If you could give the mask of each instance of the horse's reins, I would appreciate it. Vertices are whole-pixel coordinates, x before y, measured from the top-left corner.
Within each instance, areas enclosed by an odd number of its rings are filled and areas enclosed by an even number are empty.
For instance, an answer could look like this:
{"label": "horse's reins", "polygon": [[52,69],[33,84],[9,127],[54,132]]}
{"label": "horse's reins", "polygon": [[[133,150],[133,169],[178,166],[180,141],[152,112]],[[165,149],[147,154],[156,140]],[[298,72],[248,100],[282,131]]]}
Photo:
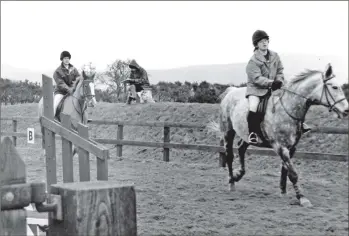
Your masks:
{"label": "horse's reins", "polygon": [[[286,91],[292,93],[305,99],[306,99],[306,105],[305,109],[307,110],[311,105],[324,105],[324,106],[329,108],[329,112],[331,112],[336,104],[340,103],[342,101],[346,99],[344,98],[340,99],[336,101],[330,92],[327,86],[326,82],[331,79],[335,77],[336,76],[332,76],[325,80],[323,78],[323,87],[321,96],[319,102],[317,99],[313,100],[305,96],[285,88],[280,88],[284,91],[279,100],[281,102],[280,103],[285,111],[291,118],[295,120],[304,122],[306,113],[305,112],[303,118],[298,118],[294,116],[288,112],[282,101],[282,97],[284,96],[285,92]],[[324,95],[325,93],[327,104],[321,103],[321,102]],[[329,99],[329,95],[334,102],[331,106],[331,103]],[[324,77],[322,73],[322,78]]]}
{"label": "horse's reins", "polygon": [[[82,107],[82,106],[78,98],[77,98],[72,94],[71,96],[76,99],[77,99],[80,105],[81,111],[78,110],[75,105],[73,101],[73,104],[74,108],[81,116],[81,121],[83,124],[83,114],[86,110],[87,109],[87,105],[86,105]],[[86,94],[85,91],[84,87],[81,101],[82,99],[85,103],[85,98],[88,97],[92,97],[92,98],[96,96],[91,94]],[[80,85],[83,86],[83,85],[84,84]],[[82,83],[84,82],[83,80]]]}

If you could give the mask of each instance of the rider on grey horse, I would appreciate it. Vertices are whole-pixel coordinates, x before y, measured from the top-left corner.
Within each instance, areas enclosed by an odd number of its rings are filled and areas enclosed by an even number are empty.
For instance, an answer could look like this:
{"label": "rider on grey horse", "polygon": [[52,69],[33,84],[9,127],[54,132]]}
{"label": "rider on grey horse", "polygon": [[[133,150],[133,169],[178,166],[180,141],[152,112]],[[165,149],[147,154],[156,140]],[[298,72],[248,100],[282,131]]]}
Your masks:
{"label": "rider on grey horse", "polygon": [[141,92],[144,88],[144,86],[150,86],[149,81],[147,73],[143,68],[139,66],[135,60],[133,58],[129,65],[130,70],[131,68],[131,73],[129,79],[127,79],[127,82],[131,85],[129,89],[130,93],[129,97],[128,97],[127,101],[129,104],[132,100],[136,100],[137,92]]}
{"label": "rider on grey horse", "polygon": [[76,68],[71,64],[70,65],[71,54],[67,51],[63,51],[60,56],[60,60],[62,61],[61,65],[56,69],[53,75],[53,77],[56,83],[56,87],[54,93],[54,113],[56,113],[56,110],[58,105],[62,99],[66,94],[73,94],[75,87],[79,80],[80,76],[80,74]]}
{"label": "rider on grey horse", "polygon": [[[259,123],[261,119],[260,114],[257,113],[257,109],[260,101],[260,98],[268,93],[269,89],[274,90],[280,89],[284,82],[283,66],[280,58],[278,54],[268,49],[269,41],[269,37],[265,31],[258,30],[253,33],[252,41],[255,48],[254,50],[254,54],[249,61],[246,67],[246,71],[248,78],[246,94],[246,98],[248,98],[249,104],[248,124],[249,132],[249,143],[258,143],[258,135],[257,135]],[[306,124],[302,124],[302,132],[305,133],[311,130],[310,128],[306,127]]]}

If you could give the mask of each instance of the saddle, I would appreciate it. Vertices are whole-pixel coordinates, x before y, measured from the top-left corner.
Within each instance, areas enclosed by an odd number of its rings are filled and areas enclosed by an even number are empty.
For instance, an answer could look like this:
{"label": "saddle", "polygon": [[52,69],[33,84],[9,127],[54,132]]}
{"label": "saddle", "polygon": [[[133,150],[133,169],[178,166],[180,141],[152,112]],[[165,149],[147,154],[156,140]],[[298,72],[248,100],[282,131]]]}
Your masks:
{"label": "saddle", "polygon": [[261,117],[261,121],[265,120],[264,119],[265,111],[266,111],[269,99],[271,96],[271,92],[269,89],[266,95],[265,93],[265,95],[260,97],[260,102],[257,108],[257,112],[260,116]]}
{"label": "saddle", "polygon": [[60,122],[61,122],[60,115],[64,107],[64,103],[65,99],[70,95],[68,94],[64,95],[63,97],[57,106],[56,111],[54,111],[55,113],[54,119],[55,118]]}
{"label": "saddle", "polygon": [[264,119],[264,118],[268,104],[269,99],[271,96],[271,90],[268,90],[267,94],[264,94],[266,95],[260,97],[260,101],[258,106],[256,114],[257,113],[259,118],[258,121],[258,125],[255,126],[258,127],[257,134],[261,139],[262,141],[262,143],[257,146],[267,147],[271,147],[265,136],[263,134],[261,128],[261,123]]}

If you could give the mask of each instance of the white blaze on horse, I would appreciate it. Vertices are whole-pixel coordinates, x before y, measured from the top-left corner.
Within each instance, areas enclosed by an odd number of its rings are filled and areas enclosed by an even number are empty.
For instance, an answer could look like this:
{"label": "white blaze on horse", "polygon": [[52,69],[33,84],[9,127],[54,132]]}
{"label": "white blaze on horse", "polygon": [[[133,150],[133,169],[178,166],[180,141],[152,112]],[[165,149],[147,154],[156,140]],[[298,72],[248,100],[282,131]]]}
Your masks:
{"label": "white blaze on horse", "polygon": [[[64,113],[70,115],[73,129],[77,131],[77,125],[79,122],[83,124],[87,124],[87,107],[94,107],[97,103],[95,96],[95,83],[94,79],[96,75],[96,68],[90,63],[88,64],[84,64],[82,67],[81,75],[77,84],[76,85],[74,93],[71,95],[65,95],[62,100],[61,105],[54,112],[54,117],[60,121],[59,114]],[[44,129],[41,123],[41,118],[43,115],[43,98],[41,98],[38,105],[39,120],[41,128],[42,136],[44,133]],[[44,148],[44,136],[43,135],[42,141],[42,148]],[[73,156],[78,151],[74,146]]]}
{"label": "white blaze on horse", "polygon": [[[286,194],[287,175],[292,183],[298,200],[302,206],[311,206],[310,202],[303,194],[298,185],[298,175],[291,159],[296,150],[296,146],[301,137],[301,125],[304,121],[307,112],[310,106],[317,105],[328,107],[330,111],[334,111],[337,115],[339,119],[348,116],[349,110],[348,103],[342,90],[340,84],[335,81],[332,67],[329,63],[324,70],[326,71],[307,70],[290,80],[279,90],[272,93],[270,97],[265,103],[265,109],[258,109],[264,115],[264,119],[260,123],[260,133],[261,139],[258,144],[253,144],[253,146],[266,147],[272,148],[281,158],[282,162],[280,185],[282,195]],[[248,107],[248,101],[245,97],[246,87],[242,88],[229,87],[221,96],[222,100],[220,106],[220,120],[219,124],[213,121],[207,126],[211,129],[218,132],[223,140],[226,151],[225,153],[228,166],[229,176],[229,183],[231,190],[235,190],[234,183],[239,181],[245,173],[245,153],[249,145],[248,140],[248,125],[247,121]],[[235,135],[239,137],[238,150],[241,167],[237,174],[233,174],[233,140]]]}

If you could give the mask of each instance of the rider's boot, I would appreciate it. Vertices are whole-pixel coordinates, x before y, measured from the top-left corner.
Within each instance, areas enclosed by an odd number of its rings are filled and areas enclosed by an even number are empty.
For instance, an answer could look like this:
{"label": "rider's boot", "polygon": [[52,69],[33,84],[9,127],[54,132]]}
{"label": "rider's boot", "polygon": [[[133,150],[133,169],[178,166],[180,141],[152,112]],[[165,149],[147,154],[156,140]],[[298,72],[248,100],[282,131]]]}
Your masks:
{"label": "rider's boot", "polygon": [[251,144],[257,144],[258,142],[257,128],[258,122],[258,114],[255,112],[249,111],[248,117],[247,117],[249,133],[248,142]]}
{"label": "rider's boot", "polygon": [[311,131],[311,128],[307,125],[304,123],[303,122],[301,126],[302,134],[305,134]]}

